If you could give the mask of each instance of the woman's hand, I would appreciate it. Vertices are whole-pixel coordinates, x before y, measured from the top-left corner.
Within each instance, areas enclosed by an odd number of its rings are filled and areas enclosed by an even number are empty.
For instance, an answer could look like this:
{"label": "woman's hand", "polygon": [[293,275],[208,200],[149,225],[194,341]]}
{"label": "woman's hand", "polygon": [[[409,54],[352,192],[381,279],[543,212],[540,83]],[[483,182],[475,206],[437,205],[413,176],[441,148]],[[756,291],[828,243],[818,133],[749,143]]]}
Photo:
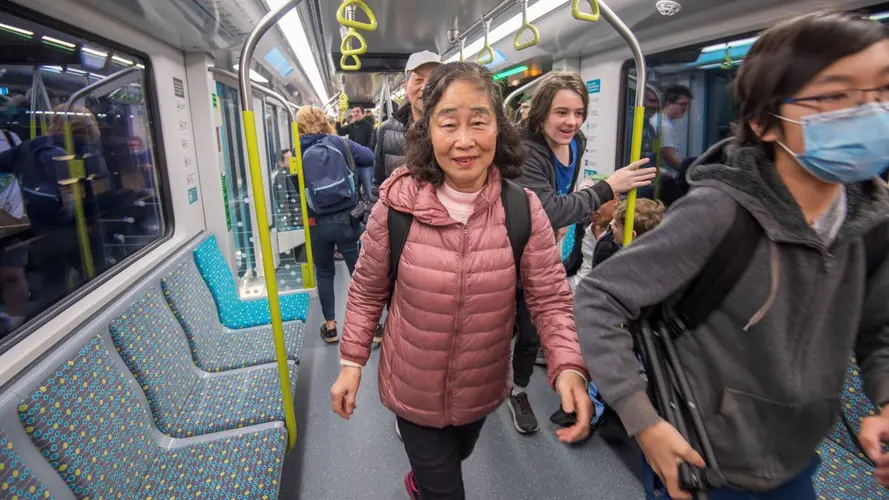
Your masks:
{"label": "woman's hand", "polygon": [[589,435],[593,410],[593,405],[588,393],[587,384],[583,377],[576,373],[564,370],[557,378],[556,388],[561,397],[561,406],[565,413],[576,413],[576,424],[570,427],[558,429],[555,434],[562,443],[574,443],[586,439]]}
{"label": "woman's hand", "polygon": [[859,435],[859,440],[864,451],[871,460],[875,463],[876,467],[875,475],[880,485],[889,489],[889,454],[883,452],[881,444],[889,442],[889,416],[885,410],[878,416],[867,417],[862,420],[861,429]]}
{"label": "woman's hand", "polygon": [[356,396],[359,388],[361,377],[361,368],[348,366],[343,366],[341,373],[331,389],[331,407],[333,412],[345,419],[348,420],[354,411],[356,404]]}
{"label": "woman's hand", "polygon": [[656,176],[656,168],[651,167],[642,169],[641,167],[649,163],[650,159],[646,158],[635,162],[624,168],[618,170],[605,181],[611,186],[613,193],[620,194],[628,192],[636,188],[648,186]]}
{"label": "woman's hand", "polygon": [[705,463],[702,457],[695,451],[675,428],[665,421],[661,421],[644,429],[635,436],[649,464],[667,488],[671,499],[676,500],[691,500],[691,495],[679,488],[678,464],[684,462],[699,468],[705,467]]}

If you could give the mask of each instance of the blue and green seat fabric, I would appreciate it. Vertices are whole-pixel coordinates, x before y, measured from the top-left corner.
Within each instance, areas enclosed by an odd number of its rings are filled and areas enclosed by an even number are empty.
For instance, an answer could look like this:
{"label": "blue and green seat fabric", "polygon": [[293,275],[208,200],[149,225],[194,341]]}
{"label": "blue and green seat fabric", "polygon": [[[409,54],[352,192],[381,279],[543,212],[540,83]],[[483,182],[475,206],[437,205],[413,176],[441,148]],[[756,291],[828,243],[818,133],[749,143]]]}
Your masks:
{"label": "blue and green seat fabric", "polygon": [[14,448],[13,443],[5,431],[0,427],[0,498],[7,499],[17,498],[21,500],[35,500],[40,499],[45,500],[54,498],[46,487],[23,462],[21,457]]}
{"label": "blue and green seat fabric", "polygon": [[[194,366],[188,343],[179,323],[165,301],[159,287],[155,285],[136,300],[134,304],[111,320],[109,330],[115,346],[147,397],[157,428],[163,433],[179,438],[201,435],[273,421],[285,421],[276,365],[267,365],[229,373],[203,373]],[[253,345],[231,343],[232,356],[250,358]],[[291,392],[295,386],[297,366],[289,363]],[[265,342],[272,343],[270,334]]]}
{"label": "blue and green seat fabric", "polygon": [[268,424],[255,430],[231,431],[222,436],[176,440],[163,447],[156,439],[146,409],[137,395],[138,390],[113,359],[103,338],[97,335],[73,356],[63,362],[18,404],[18,416],[28,436],[42,455],[57,472],[77,498],[277,498],[287,431],[279,424]]}
{"label": "blue and green seat fabric", "polygon": [[[186,334],[195,364],[204,371],[216,372],[275,362],[274,340],[271,325],[233,330],[220,323],[213,298],[193,259],[187,258],[161,279],[163,295]],[[299,360],[305,323],[297,321],[283,323],[286,351],[289,359]]]}
{"label": "blue and green seat fabric", "polygon": [[[215,236],[210,236],[193,251],[194,258],[201,275],[210,290],[218,312],[219,321],[228,328],[239,329],[271,324],[268,299],[262,298],[242,300],[239,296],[233,276],[218,246]],[[305,322],[311,297],[306,293],[297,293],[279,296],[281,316],[283,322],[296,321]]]}

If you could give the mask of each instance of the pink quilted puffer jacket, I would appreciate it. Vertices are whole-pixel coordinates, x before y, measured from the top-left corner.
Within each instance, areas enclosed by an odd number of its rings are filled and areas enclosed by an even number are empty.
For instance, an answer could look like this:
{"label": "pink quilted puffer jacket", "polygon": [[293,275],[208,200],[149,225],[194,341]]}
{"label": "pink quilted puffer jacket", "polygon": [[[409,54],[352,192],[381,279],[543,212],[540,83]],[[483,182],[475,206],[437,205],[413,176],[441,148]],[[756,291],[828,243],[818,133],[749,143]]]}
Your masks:
{"label": "pink quilted puffer jacket", "polygon": [[[438,428],[471,423],[493,412],[507,396],[512,334],[516,311],[516,275],[512,251],[507,237],[499,171],[492,167],[486,184],[475,203],[475,210],[465,226],[451,218],[430,184],[420,186],[403,167],[395,171],[380,189],[380,201],[373,209],[349,291],[341,347],[341,358],[364,365],[369,357],[374,333],[387,299],[390,251],[387,224],[388,207],[415,215],[402,255],[397,280],[386,324],[379,373],[381,403],[398,415],[419,425]],[[546,351],[551,386],[560,372],[571,369],[587,375],[576,335],[571,294],[550,223],[537,197],[528,190],[532,217],[532,233],[522,256],[521,275],[528,305]]]}

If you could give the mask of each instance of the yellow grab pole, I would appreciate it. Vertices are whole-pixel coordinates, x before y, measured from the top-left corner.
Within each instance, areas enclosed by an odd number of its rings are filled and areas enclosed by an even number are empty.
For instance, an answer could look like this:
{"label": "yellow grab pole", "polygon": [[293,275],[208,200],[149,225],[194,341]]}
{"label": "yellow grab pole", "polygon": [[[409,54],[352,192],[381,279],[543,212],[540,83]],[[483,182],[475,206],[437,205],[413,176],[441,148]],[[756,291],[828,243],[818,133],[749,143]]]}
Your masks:
{"label": "yellow grab pole", "polygon": [[66,116],[64,126],[64,137],[69,160],[68,159],[69,178],[76,180],[71,186],[72,192],[76,230],[81,252],[81,261],[88,278],[92,280],[95,276],[94,263],[90,245],[83,202],[84,195],[80,180],[86,177],[84,161],[76,156],[71,126]]}
{"label": "yellow grab pole", "polygon": [[268,297],[277,364],[279,374],[285,418],[285,423],[288,433],[288,451],[295,445],[297,430],[290,384],[287,353],[280,310],[276,273],[272,251],[271,239],[268,220],[265,210],[266,204],[254,112],[250,110],[243,110],[242,114],[251,178],[253,201],[252,205],[256,213],[263,267]]}
{"label": "yellow grab pole", "polygon": [[307,262],[301,266],[304,289],[316,288],[315,279],[313,255],[310,233],[310,228],[303,171],[301,148],[299,138],[298,123],[293,121],[292,128],[294,149],[293,156],[289,159],[290,173],[297,176],[300,196],[300,207],[303,218],[303,225]]}
{"label": "yellow grab pole", "polygon": [[[641,157],[642,134],[644,125],[644,107],[638,105],[634,110],[634,121],[631,146],[631,163],[638,161]],[[624,222],[623,246],[627,246],[632,242],[633,236],[634,217],[635,213],[637,194],[637,189],[633,189],[628,193],[627,202],[626,218]]]}

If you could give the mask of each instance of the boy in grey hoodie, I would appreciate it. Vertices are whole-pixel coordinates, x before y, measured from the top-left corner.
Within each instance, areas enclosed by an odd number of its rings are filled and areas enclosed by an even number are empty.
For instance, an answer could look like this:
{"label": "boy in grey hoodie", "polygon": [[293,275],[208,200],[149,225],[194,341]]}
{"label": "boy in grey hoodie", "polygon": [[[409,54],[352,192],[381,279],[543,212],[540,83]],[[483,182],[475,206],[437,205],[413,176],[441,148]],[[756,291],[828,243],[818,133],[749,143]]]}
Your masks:
{"label": "boy in grey hoodie", "polygon": [[[889,194],[884,184],[873,179],[889,161],[889,33],[880,24],[852,14],[815,13],[783,23],[761,35],[744,61],[734,85],[740,120],[735,137],[711,147],[688,172],[691,192],[672,206],[662,224],[598,267],[578,285],[575,298],[577,329],[594,382],[640,445],[652,469],[660,476],[674,499],[689,497],[678,488],[676,463],[683,461],[703,467],[703,460],[673,428],[659,417],[648,398],[630,334],[620,326],[638,318],[642,309],[680,296],[727,234],[738,210],[748,210],[765,231],[750,265],[727,298],[696,331],[681,335],[676,344],[721,467],[732,490],[755,492],[793,491],[792,498],[815,498],[811,479],[816,447],[838,416],[845,369],[853,350],[861,366],[866,393],[877,406],[889,405],[889,240]],[[876,478],[889,484],[889,461],[881,454],[879,441],[889,434],[889,410],[864,421],[859,439],[877,468]],[[877,262],[867,262],[864,242],[878,240]],[[812,42],[830,39],[830,45]]]}

